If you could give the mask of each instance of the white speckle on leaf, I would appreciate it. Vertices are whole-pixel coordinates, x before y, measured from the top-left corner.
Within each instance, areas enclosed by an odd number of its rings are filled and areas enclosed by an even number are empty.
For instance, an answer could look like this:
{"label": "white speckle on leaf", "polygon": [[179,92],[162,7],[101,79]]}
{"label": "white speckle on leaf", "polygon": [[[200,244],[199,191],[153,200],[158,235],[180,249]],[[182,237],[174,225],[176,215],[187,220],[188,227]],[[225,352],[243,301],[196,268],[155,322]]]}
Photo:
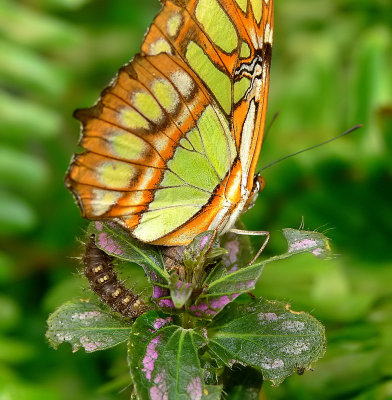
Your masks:
{"label": "white speckle on leaf", "polygon": [[168,400],[168,392],[166,380],[166,376],[164,372],[159,372],[154,379],[154,384],[155,385],[150,388],[150,396],[151,400]]}
{"label": "white speckle on leaf", "polygon": [[71,319],[72,321],[81,320],[92,319],[100,316],[102,313],[98,311],[87,311],[89,312],[80,313],[76,313],[72,314]]}
{"label": "white speckle on leaf", "polygon": [[173,322],[173,318],[172,317],[168,317],[164,319],[162,318],[157,318],[154,323],[154,329],[156,330],[160,329],[166,325],[171,323]]}
{"label": "white speckle on leaf", "polygon": [[276,321],[278,320],[278,316],[274,313],[261,313],[258,315],[258,319],[261,321]]}
{"label": "white speckle on leaf", "polygon": [[283,329],[292,332],[300,332],[304,330],[305,328],[305,323],[300,321],[294,321],[288,320],[282,322],[281,327]]}
{"label": "white speckle on leaf", "polygon": [[323,249],[321,248],[316,248],[316,249],[312,251],[312,254],[317,257],[321,255],[323,253]]}
{"label": "white speckle on leaf", "polygon": [[201,400],[202,398],[202,384],[200,378],[201,377],[195,377],[195,378],[191,380],[187,387],[187,391],[189,395],[189,397],[193,400]]}
{"label": "white speckle on leaf", "polygon": [[158,358],[159,354],[158,355],[157,347],[160,342],[162,335],[160,335],[162,334],[158,335],[149,342],[146,349],[146,354],[144,358],[143,359],[143,367],[142,371],[146,373],[146,378],[151,381],[153,371],[155,366],[155,363]]}
{"label": "white speckle on leaf", "polygon": [[273,359],[265,358],[263,361],[263,363],[261,365],[262,368],[267,369],[267,370],[280,368],[284,366],[284,364],[283,360],[279,359]]}
{"label": "white speckle on leaf", "polygon": [[59,342],[69,342],[74,338],[70,335],[66,335],[59,333],[58,334],[57,332],[56,337]]}
{"label": "white speckle on leaf", "polygon": [[104,346],[104,343],[102,342],[95,342],[86,336],[82,336],[80,339],[80,342],[86,351],[87,352],[91,352],[99,349]]}
{"label": "white speckle on leaf", "polygon": [[286,353],[286,354],[299,355],[303,353],[305,351],[309,350],[309,345],[306,343],[302,341],[297,341],[293,343],[282,348],[282,351]]}
{"label": "white speckle on leaf", "polygon": [[300,251],[306,251],[306,250],[311,248],[317,246],[317,241],[313,239],[306,239],[299,241],[295,242],[290,245],[289,252]]}

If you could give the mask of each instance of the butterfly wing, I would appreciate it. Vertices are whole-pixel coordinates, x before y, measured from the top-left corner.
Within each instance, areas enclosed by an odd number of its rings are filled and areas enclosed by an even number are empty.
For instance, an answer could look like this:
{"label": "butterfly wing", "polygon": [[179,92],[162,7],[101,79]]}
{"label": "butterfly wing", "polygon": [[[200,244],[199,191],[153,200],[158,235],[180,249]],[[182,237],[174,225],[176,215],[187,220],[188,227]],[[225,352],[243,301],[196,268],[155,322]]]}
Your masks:
{"label": "butterfly wing", "polygon": [[[144,40],[141,53],[121,69],[112,84],[104,90],[97,104],[91,108],[77,111],[75,115],[82,123],[82,136],[80,144],[86,151],[74,156],[66,180],[67,187],[72,191],[85,217],[91,219],[114,220],[120,223],[137,238],[145,242],[167,245],[187,244],[198,233],[219,225],[228,213],[227,191],[241,191],[240,180],[247,185],[260,149],[268,86],[266,72],[261,85],[255,81],[252,62],[263,49],[266,21],[272,21],[272,1],[212,0],[167,0],[151,26]],[[264,69],[269,71],[269,60],[263,59]],[[238,171],[242,179],[229,179]]]}

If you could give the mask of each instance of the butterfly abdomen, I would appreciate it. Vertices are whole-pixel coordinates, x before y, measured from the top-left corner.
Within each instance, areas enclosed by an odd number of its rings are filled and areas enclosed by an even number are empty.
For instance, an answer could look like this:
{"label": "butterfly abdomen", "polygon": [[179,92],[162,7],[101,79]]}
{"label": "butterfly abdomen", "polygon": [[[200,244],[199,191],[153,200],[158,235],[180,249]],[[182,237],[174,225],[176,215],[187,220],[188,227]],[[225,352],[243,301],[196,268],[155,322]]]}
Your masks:
{"label": "butterfly abdomen", "polygon": [[113,267],[113,258],[97,247],[94,238],[93,234],[86,244],[85,253],[83,257],[84,273],[88,280],[91,288],[100,298],[105,304],[109,305],[111,309],[129,318],[136,318],[146,311],[147,307],[143,301],[120,281]]}

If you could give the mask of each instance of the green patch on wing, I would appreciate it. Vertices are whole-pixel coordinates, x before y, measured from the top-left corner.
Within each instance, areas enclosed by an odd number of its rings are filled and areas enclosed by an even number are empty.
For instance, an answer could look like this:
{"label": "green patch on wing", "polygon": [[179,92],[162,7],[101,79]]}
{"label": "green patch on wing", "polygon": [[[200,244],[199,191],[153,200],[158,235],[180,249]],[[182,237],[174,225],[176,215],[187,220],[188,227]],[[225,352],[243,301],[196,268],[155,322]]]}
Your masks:
{"label": "green patch on wing", "polygon": [[235,155],[235,145],[231,135],[227,121],[219,111],[211,106],[208,106],[203,113],[198,122],[199,129],[204,146],[206,156],[214,167],[222,180],[230,168],[230,167]]}
{"label": "green patch on wing", "polygon": [[197,152],[193,152],[181,147],[178,147],[173,158],[167,164],[168,168],[190,185],[196,187],[212,192],[219,183],[220,180],[208,159],[203,155]]}
{"label": "green patch on wing", "polygon": [[224,73],[217,69],[208,56],[204,53],[203,49],[194,42],[192,40],[187,47],[186,58],[192,68],[205,83],[215,96],[217,100],[227,114],[231,109],[231,82],[228,76]]}
{"label": "green patch on wing", "polygon": [[237,3],[243,12],[246,12],[247,8],[247,0],[236,0]]}
{"label": "green patch on wing", "polygon": [[153,241],[167,234],[182,225],[200,210],[200,207],[194,206],[178,206],[161,210],[149,211],[145,212],[137,228],[133,231],[134,237],[143,237],[143,241]]}
{"label": "green patch on wing", "polygon": [[197,205],[202,206],[209,200],[210,194],[195,188],[187,186],[181,186],[183,187],[163,188],[158,190],[155,195],[154,200],[150,205],[149,210],[154,210],[177,206],[191,205],[193,206]]}
{"label": "green patch on wing", "polygon": [[134,231],[134,235],[148,241],[153,241],[169,233],[185,223],[195,215],[209,200],[214,190],[222,181],[230,168],[236,152],[235,145],[230,132],[228,124],[221,112],[208,105],[197,122],[198,127],[190,130],[177,148],[173,157],[167,164],[167,170],[159,187],[156,191],[147,211],[143,213],[139,225]]}
{"label": "green patch on wing", "polygon": [[223,10],[216,0],[200,0],[196,8],[196,17],[201,24],[213,43],[227,53],[233,52],[238,47],[238,37],[235,28],[227,15]]}
{"label": "green patch on wing", "polygon": [[243,77],[243,78],[234,84],[234,103],[236,103],[241,100],[244,96],[247,90],[250,88],[251,82],[247,77]]}

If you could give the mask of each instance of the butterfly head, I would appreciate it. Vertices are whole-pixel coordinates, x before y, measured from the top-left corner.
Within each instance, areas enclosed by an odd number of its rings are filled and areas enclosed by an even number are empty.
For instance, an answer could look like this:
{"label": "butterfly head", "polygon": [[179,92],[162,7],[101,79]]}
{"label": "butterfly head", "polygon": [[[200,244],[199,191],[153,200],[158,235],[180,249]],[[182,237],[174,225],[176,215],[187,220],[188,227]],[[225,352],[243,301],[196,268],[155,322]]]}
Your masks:
{"label": "butterfly head", "polygon": [[262,191],[265,187],[265,180],[260,174],[256,174],[254,177],[253,185],[252,190],[249,197],[247,202],[244,207],[244,213],[248,210],[253,207],[257,199],[259,192]]}

